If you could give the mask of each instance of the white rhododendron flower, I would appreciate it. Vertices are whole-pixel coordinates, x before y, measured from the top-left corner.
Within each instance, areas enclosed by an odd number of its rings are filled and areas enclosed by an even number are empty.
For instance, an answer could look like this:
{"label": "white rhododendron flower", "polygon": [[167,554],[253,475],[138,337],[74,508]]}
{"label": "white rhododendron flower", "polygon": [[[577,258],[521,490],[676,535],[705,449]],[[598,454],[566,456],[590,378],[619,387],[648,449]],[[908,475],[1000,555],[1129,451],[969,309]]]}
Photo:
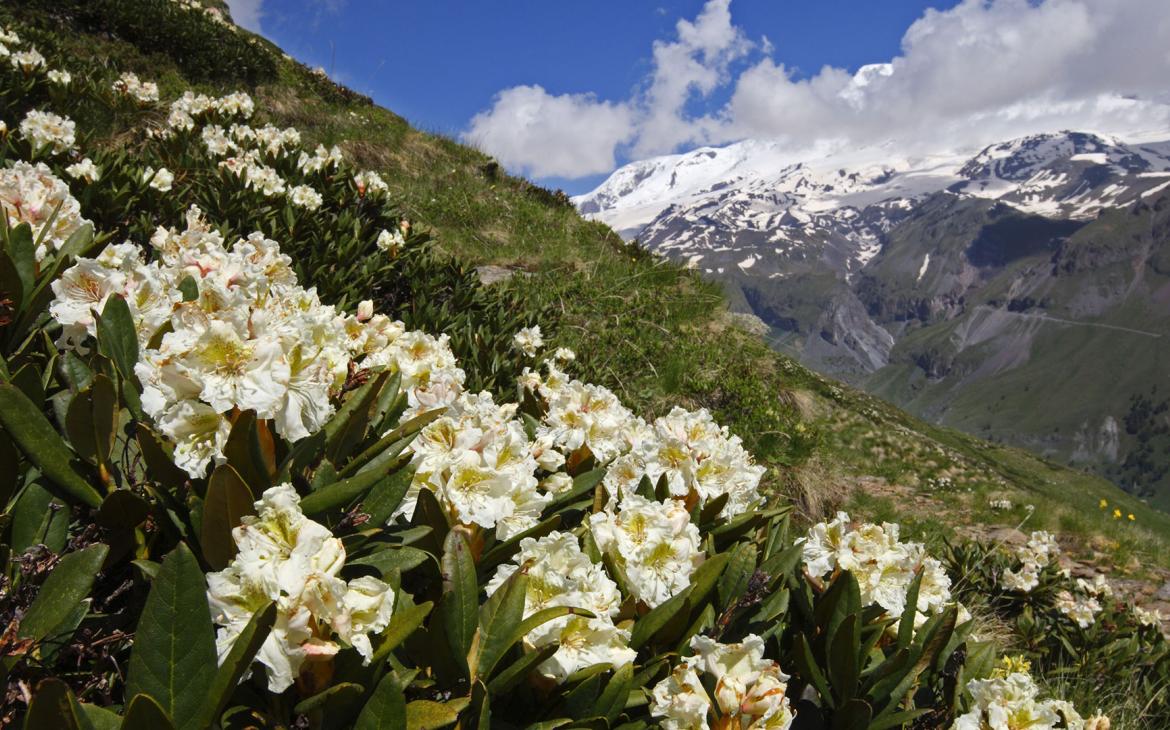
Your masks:
{"label": "white rhododendron flower", "polygon": [[56,69],[48,71],[46,75],[49,81],[55,85],[66,86],[72,82],[72,75],[67,71]]}
{"label": "white rhododendron flower", "polygon": [[524,613],[525,618],[545,608],[561,606],[585,609],[595,614],[595,618],[569,615],[552,620],[535,628],[524,637],[524,646],[529,652],[557,642],[558,651],[538,666],[538,671],[560,683],[576,671],[598,663],[611,663],[615,669],[633,661],[637,653],[628,647],[629,631],[612,624],[622,601],[616,585],[599,564],[595,564],[582,551],[574,534],[554,532],[537,540],[527,537],[520,542],[520,548],[512,563],[501,565],[486,586],[488,595],[494,594],[522,565],[527,567],[527,584]]}
{"label": "white rhododendron flower", "polygon": [[1030,675],[1023,672],[1015,672],[1002,676],[998,676],[983,680],[971,680],[966,687],[972,698],[972,709],[955,720],[951,730],[1011,730],[1017,728],[1031,728],[1037,730],[1052,729],[1057,727],[1074,728],[1085,728],[1084,720],[1069,703],[1058,700],[1039,700],[1039,689]]}
{"label": "white rhododendron flower", "polygon": [[81,227],[90,223],[81,217],[80,204],[71,194],[67,184],[53,175],[52,171],[43,163],[30,164],[23,161],[16,161],[0,169],[0,206],[10,225],[14,227],[23,223],[30,224],[34,241],[41,241],[35,252],[36,260],[41,261],[52,252],[58,249]]}
{"label": "white rhododendron flower", "polygon": [[377,173],[372,171],[361,171],[354,176],[354,181],[360,196],[375,198],[385,195],[388,191],[388,186],[381,176]]}
{"label": "white rhododendron flower", "polygon": [[1095,621],[1095,616],[1103,609],[1095,597],[1089,596],[1074,595],[1068,591],[1062,590],[1057,593],[1054,603],[1055,608],[1083,629],[1092,625]]}
{"label": "white rhododendron flower", "polygon": [[917,574],[922,575],[916,607],[916,624],[920,625],[931,615],[936,614],[952,603],[949,578],[939,561],[926,555],[924,547],[918,543],[904,543],[899,540],[899,526],[891,523],[851,525],[849,515],[839,511],[832,521],[818,523],[809,529],[802,546],[805,569],[811,576],[824,577],[839,569],[849,571],[858,582],[863,605],[878,604],[891,615],[900,616],[906,608],[906,593]]}
{"label": "white rhododendron flower", "polygon": [[568,348],[560,347],[555,350],[553,357],[555,360],[566,363],[576,359],[576,355],[574,351]]}
{"label": "white rhododendron flower", "polygon": [[788,678],[774,661],[764,658],[764,640],[756,635],[747,635],[741,643],[721,644],[706,636],[695,636],[689,644],[695,656],[684,659],[673,673],[653,688],[651,714],[661,719],[662,727],[682,729],[709,727],[708,714],[713,708],[711,698],[704,687],[700,675],[708,675],[713,683],[714,707],[719,711],[719,727],[733,727],[757,730],[787,730],[795,718],[787,694]]}
{"label": "white rhododendron flower", "polygon": [[395,251],[400,247],[405,244],[405,238],[400,230],[391,231],[383,229],[379,234],[376,240],[376,246],[381,250],[387,252]]}
{"label": "white rhododendron flower", "polygon": [[1039,585],[1041,570],[1054,563],[1060,552],[1060,547],[1051,533],[1044,531],[1033,531],[1029,537],[1028,541],[1016,549],[1015,556],[1018,563],[1017,567],[1005,569],[1001,576],[1001,584],[1008,590],[1023,593],[1029,593]]}
{"label": "white rhododendron flower", "polygon": [[156,83],[140,80],[138,76],[131,72],[124,72],[112,85],[112,89],[119,94],[129,97],[140,103],[150,103],[159,101],[159,90]]}
{"label": "white rhododendron flower", "polygon": [[29,73],[45,66],[46,62],[44,56],[35,49],[30,48],[26,50],[13,53],[9,56],[9,60],[12,67],[16,68],[26,73]]}
{"label": "white rhododendron flower", "polygon": [[66,167],[66,173],[75,179],[80,179],[90,183],[100,180],[100,170],[89,157],[85,157],[80,161]]}
{"label": "white rhododendron flower", "polygon": [[299,156],[297,166],[303,172],[308,174],[338,167],[345,160],[339,147],[335,145],[327,150],[323,145],[318,145],[313,155],[301,151]]}
{"label": "white rhododendron flower", "polygon": [[1148,609],[1138,606],[1134,606],[1132,610],[1135,618],[1142,626],[1149,627],[1161,627],[1165,619],[1159,609]]}
{"label": "white rhododendron flower", "polygon": [[[320,302],[314,290],[300,287],[288,256],[282,254],[277,243],[256,232],[228,247],[222,235],[204,221],[198,208],[189,210],[186,230],[159,228],[150,240],[158,259],[146,265],[141,251],[133,243],[110,245],[94,259],[81,259],[54,283],[50,312],[62,326],[61,347],[77,347],[95,334],[94,310],[100,311],[110,295],[124,296],[131,311],[141,350],[135,372],[143,386],[142,404],[164,435],[175,443],[175,461],[193,477],[202,477],[210,463],[221,461],[230,412],[247,409],[270,421],[277,434],[293,442],[318,431],[335,411],[334,399],[342,392],[351,360],[363,368],[386,368],[399,373],[408,404],[405,418],[452,403],[462,392],[463,376],[444,338],[413,332],[381,315],[347,316]],[[532,523],[548,499],[537,489],[532,456],[494,451],[484,453],[483,461],[507,476],[511,503],[496,528],[502,534]],[[472,472],[460,473],[455,483],[470,501],[462,506],[481,515]],[[179,285],[190,278],[199,293],[193,301],[183,301]],[[155,338],[165,324],[168,331]]]}
{"label": "white rhododendron flower", "polygon": [[665,679],[656,684],[652,691],[651,714],[658,719],[662,730],[684,730],[709,729],[708,715],[711,709],[711,701],[696,669],[699,657],[687,657],[682,660]]}
{"label": "white rhododendron flower", "polygon": [[142,180],[147,183],[150,187],[160,192],[169,192],[172,188],[174,180],[174,174],[166,168],[160,168],[156,171],[152,166],[147,166],[142,173]]}
{"label": "white rhododendron flower", "polygon": [[698,529],[691,521],[689,512],[679,500],[669,500],[665,505],[634,494],[623,499],[614,512],[603,512],[589,516],[589,525],[599,549],[608,554],[626,573],[633,596],[653,608],[688,587],[692,573],[705,560]]}
{"label": "white rhododendron flower", "polygon": [[513,337],[513,346],[527,357],[535,357],[539,349],[543,347],[544,342],[540,326],[536,326],[521,328]]}
{"label": "white rhododendron flower", "polygon": [[284,195],[287,189],[286,182],[275,169],[260,162],[257,151],[249,150],[241,156],[231,157],[219,163],[220,167],[234,174],[243,180],[245,188],[255,190],[268,197],[274,197]]}
{"label": "white rhododendron flower", "polygon": [[454,401],[443,415],[423,428],[408,447],[415,470],[411,486],[394,516],[413,514],[419,493],[424,489],[432,491],[453,523],[478,526],[493,530],[499,539],[505,540],[536,525],[542,510],[551,500],[551,496],[538,489],[537,464],[522,423],[516,416],[516,404],[497,406],[488,392],[477,395],[464,394]]}
{"label": "white rhododendron flower", "polygon": [[208,574],[208,598],[214,622],[218,625],[217,646],[221,663],[254,613],[270,601],[276,604],[278,619],[255,659],[266,667],[269,690],[280,693],[292,685],[306,661],[334,656],[344,643],[355,648],[368,664],[374,652],[368,634],[381,632],[390,622],[395,598],[390,586],[373,577],[362,577],[347,583],[338,576],[345,562],[345,547],[326,527],[308,518],[300,511],[298,494],[289,484],[269,488],[255,504],[257,515],[244,517],[241,525],[232,531],[239,552],[225,570]]}
{"label": "white rhododendron flower", "polygon": [[53,113],[36,110],[31,110],[20,123],[20,131],[23,137],[29,141],[35,151],[47,149],[55,153],[61,153],[72,149],[75,144],[75,123],[67,118]]}
{"label": "white rhododendron flower", "polygon": [[323,201],[322,195],[308,185],[297,185],[289,190],[289,199],[295,205],[310,211],[315,211],[322,205]]}

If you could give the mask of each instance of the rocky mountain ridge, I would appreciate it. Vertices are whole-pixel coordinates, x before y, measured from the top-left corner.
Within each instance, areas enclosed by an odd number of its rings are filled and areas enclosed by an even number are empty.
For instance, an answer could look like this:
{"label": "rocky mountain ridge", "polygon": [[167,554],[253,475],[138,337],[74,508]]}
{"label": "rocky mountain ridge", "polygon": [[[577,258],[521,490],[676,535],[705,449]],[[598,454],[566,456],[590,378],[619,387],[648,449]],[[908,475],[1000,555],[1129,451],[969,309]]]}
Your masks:
{"label": "rocky mountain ridge", "polygon": [[635,163],[618,171],[598,189],[575,200],[580,212],[607,222],[642,245],[722,280],[736,305],[767,322],[774,345],[819,370],[850,381],[930,419],[1110,474],[1122,486],[1170,505],[1165,453],[1136,461],[1134,456],[1170,429],[1164,411],[1137,425],[1130,413],[1135,402],[1160,403],[1158,386],[1170,391],[1170,243],[1170,143],[1132,143],[1084,132],[1038,134],[991,145],[974,154],[876,162],[880,149],[786,164],[776,145],[755,141]]}

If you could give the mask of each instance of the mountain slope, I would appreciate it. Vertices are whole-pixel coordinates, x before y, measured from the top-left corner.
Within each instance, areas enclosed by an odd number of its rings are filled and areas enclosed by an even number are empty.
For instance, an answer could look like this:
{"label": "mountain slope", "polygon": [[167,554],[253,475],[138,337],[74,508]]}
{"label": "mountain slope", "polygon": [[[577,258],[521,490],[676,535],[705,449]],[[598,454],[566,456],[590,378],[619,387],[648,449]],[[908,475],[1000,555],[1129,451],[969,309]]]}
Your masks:
{"label": "mountain slope", "polygon": [[[1164,262],[1170,242],[1165,222],[1170,166],[1167,143],[1130,144],[1090,134],[1067,132],[1022,138],[987,147],[975,155],[874,163],[881,149],[778,167],[775,149],[755,142],[638,163],[619,171],[594,192],[575,200],[582,212],[630,225],[644,245],[721,280],[737,304],[770,324],[773,343],[811,367],[849,380],[926,418],[1093,469],[1164,507],[1170,506],[1169,459],[1156,448],[1168,427],[1163,404],[1170,350],[1170,323]],[[677,194],[648,221],[638,185],[629,186],[641,174],[646,189],[657,189],[668,175]]]}
{"label": "mountain slope", "polygon": [[[606,225],[582,219],[564,197],[507,175],[486,155],[450,140],[416,130],[398,116],[324,80],[272,50],[277,77],[246,86],[257,100],[257,124],[296,125],[308,145],[338,143],[356,164],[380,171],[389,183],[395,205],[456,259],[454,266],[464,271],[483,265],[503,266],[514,275],[498,288],[514,295],[524,311],[540,311],[552,343],[575,349],[581,369],[641,413],[658,416],[676,404],[709,408],[767,467],[766,485],[778,499],[794,499],[807,517],[817,517],[841,506],[857,507],[861,514],[904,519],[912,533],[951,535],[956,524],[1049,528],[1065,534],[1069,547],[1091,556],[1100,544],[1114,544],[1122,568],[1127,555],[1138,553],[1151,565],[1165,561],[1170,518],[1149,510],[1106,482],[924,422],[840,383],[818,376],[734,325],[721,289],[688,270],[626,244]],[[0,11],[46,31],[40,45],[68,44],[58,51],[150,75],[170,97],[196,82],[165,49],[145,52],[112,34],[55,33],[65,20],[41,8],[1,7]],[[1135,524],[1119,523],[1098,511],[1101,498],[1136,516]],[[885,499],[886,489],[906,490],[933,502],[927,509],[916,499]],[[1004,514],[988,507],[990,497],[1010,499],[1016,507]],[[409,301],[402,307],[424,307],[426,301]]]}

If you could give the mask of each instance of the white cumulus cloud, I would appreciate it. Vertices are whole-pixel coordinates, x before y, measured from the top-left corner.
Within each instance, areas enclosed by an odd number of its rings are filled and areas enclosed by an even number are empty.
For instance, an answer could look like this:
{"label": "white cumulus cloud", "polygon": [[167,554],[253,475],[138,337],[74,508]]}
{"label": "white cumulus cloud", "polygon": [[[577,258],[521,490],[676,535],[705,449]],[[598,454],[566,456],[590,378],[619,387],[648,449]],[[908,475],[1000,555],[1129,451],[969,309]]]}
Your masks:
{"label": "white cumulus cloud", "polygon": [[[467,135],[512,169],[534,175],[575,177],[607,171],[623,158],[639,158],[703,144],[720,144],[750,137],[779,140],[795,148],[881,144],[906,153],[962,149],[1032,132],[1077,129],[1129,137],[1170,136],[1170,2],[1158,0],[967,0],[946,11],[928,10],[904,33],[899,54],[853,72],[829,66],[802,78],[782,62],[784,50],[763,38],[756,42],[732,22],[730,0],[709,0],[695,21],[679,20],[676,38],[654,42],[652,71],[629,99],[604,100],[587,93],[551,95],[538,87],[514,87],[498,94],[492,106],[476,116]],[[730,100],[718,107],[702,106],[717,91],[730,92]]]}

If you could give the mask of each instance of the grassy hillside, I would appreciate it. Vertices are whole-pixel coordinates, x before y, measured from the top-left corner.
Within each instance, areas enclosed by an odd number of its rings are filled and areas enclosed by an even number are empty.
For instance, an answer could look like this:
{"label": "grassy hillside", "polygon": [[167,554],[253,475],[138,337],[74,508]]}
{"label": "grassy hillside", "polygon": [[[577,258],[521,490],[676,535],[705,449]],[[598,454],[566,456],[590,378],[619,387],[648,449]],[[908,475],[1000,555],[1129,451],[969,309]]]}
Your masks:
{"label": "grassy hillside", "polygon": [[[720,288],[577,217],[563,196],[506,175],[482,153],[420,131],[194,4],[169,0],[39,0],[0,8],[1,41],[19,49],[0,69],[0,456],[0,624],[6,625],[0,724],[33,727],[551,727],[647,730],[680,711],[738,727],[767,712],[769,728],[939,726],[984,715],[979,679],[1016,682],[1111,714],[1119,727],[1158,727],[1169,716],[1170,653],[1153,589],[1164,579],[1170,520],[1093,478],[929,424],[781,357],[729,312]],[[753,702],[719,693],[717,705],[677,706],[679,680],[703,703],[723,659],[696,670],[690,658],[752,653]],[[543,376],[524,372],[544,355]]]}
{"label": "grassy hillside", "polygon": [[[902,519],[920,534],[949,535],[958,524],[1056,529],[1087,555],[1112,546],[1118,556],[1141,555],[1143,563],[1170,564],[1170,516],[1151,509],[1102,480],[917,420],[881,401],[813,373],[732,324],[719,287],[678,266],[629,247],[604,225],[580,219],[565,197],[504,173],[488,155],[453,140],[415,129],[402,118],[326,80],[278,52],[264,40],[253,41],[274,61],[269,77],[250,86],[247,79],[227,79],[228,86],[248,88],[257,100],[257,122],[297,126],[308,145],[337,143],[358,166],[379,170],[389,183],[395,206],[464,269],[485,265],[502,266],[516,273],[499,287],[516,296],[527,310],[544,312],[543,324],[553,343],[575,349],[584,369],[641,413],[661,414],[677,403],[710,409],[768,467],[767,486],[780,499],[793,499],[807,518],[816,519],[839,507],[878,511],[882,517]],[[158,80],[164,96],[189,87],[222,92],[225,82],[188,67],[190,61],[161,49],[146,50],[115,35],[51,33],[59,19],[37,9],[9,8],[1,12],[42,30],[40,45],[104,66],[141,72]],[[1009,499],[1016,507],[1004,514],[986,506],[991,498]],[[1114,505],[1136,520],[1111,518]]]}

